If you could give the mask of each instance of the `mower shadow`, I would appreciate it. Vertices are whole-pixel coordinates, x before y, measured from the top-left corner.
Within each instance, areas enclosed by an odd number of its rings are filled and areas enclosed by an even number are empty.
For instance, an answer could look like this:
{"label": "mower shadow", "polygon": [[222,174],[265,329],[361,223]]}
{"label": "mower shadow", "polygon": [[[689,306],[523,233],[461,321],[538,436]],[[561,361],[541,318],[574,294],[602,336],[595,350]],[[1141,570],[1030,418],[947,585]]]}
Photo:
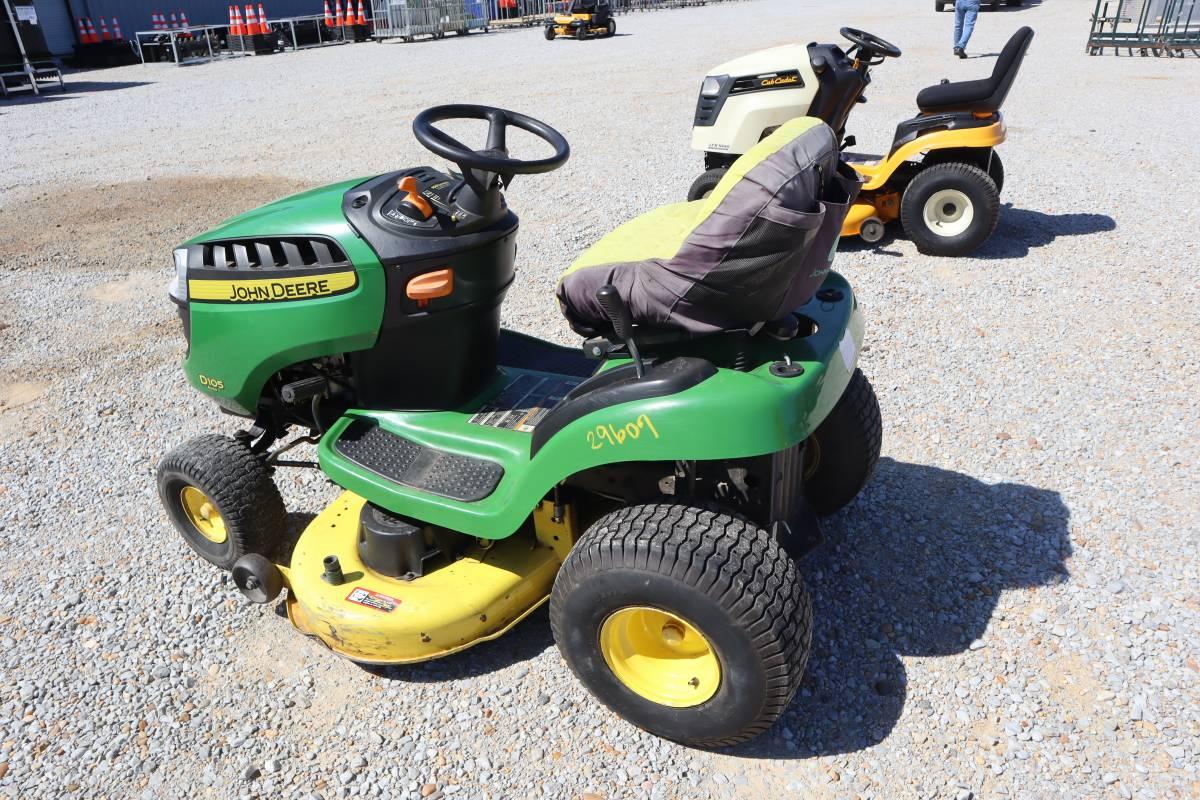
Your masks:
{"label": "mower shadow", "polygon": [[1045,246],[1062,236],[1077,236],[1116,230],[1117,224],[1113,218],[1103,214],[1084,213],[1050,214],[1032,210],[1015,208],[1010,204],[1005,204],[1002,209],[997,227],[993,234],[971,257],[985,259],[1021,258],[1027,255],[1030,249]]}
{"label": "mower shadow", "polygon": [[[1074,213],[1056,215],[1025,209],[1014,208],[1011,204],[1004,204],[994,233],[983,245],[965,257],[988,260],[1022,258],[1033,248],[1046,246],[1061,236],[1078,236],[1115,230],[1117,225],[1114,219],[1104,214]],[[841,253],[872,253],[900,258],[904,253],[884,248],[905,237],[898,221],[886,225],[884,238],[872,245],[857,237],[842,238],[837,249]]]}
{"label": "mower shadow", "polygon": [[[728,750],[728,754],[750,758],[805,758],[858,751],[883,741],[894,727],[906,703],[907,677],[901,657],[966,657],[972,642],[984,637],[1001,591],[1053,584],[1066,580],[1070,554],[1069,513],[1058,492],[1014,483],[987,484],[965,474],[884,458],[874,478],[856,502],[824,523],[827,543],[801,565],[814,599],[815,621],[813,649],[802,688],[781,722],[761,737]],[[921,701],[909,712],[931,722],[947,710]]]}

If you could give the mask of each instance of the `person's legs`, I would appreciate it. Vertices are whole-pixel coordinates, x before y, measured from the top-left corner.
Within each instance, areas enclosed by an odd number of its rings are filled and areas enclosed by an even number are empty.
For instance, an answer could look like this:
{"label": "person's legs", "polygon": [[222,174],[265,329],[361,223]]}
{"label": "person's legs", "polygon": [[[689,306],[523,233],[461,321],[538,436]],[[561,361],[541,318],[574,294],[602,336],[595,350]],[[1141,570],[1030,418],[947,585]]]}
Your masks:
{"label": "person's legs", "polygon": [[963,7],[963,17],[961,33],[956,40],[956,46],[963,51],[971,38],[980,6],[979,0],[960,0],[956,5],[956,22],[957,24],[958,8]]}
{"label": "person's legs", "polygon": [[954,24],[953,45],[956,50],[959,48],[959,43],[962,33],[966,4],[965,0],[956,0],[954,8]]}

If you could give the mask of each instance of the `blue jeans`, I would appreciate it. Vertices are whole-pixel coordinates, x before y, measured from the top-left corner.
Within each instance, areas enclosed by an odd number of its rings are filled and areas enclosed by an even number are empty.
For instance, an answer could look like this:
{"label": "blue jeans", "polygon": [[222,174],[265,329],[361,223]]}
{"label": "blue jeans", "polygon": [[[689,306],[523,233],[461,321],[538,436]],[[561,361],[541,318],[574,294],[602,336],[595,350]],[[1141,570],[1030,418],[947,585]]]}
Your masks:
{"label": "blue jeans", "polygon": [[980,5],[980,0],[956,0],[955,5],[954,47],[965,49],[972,35]]}

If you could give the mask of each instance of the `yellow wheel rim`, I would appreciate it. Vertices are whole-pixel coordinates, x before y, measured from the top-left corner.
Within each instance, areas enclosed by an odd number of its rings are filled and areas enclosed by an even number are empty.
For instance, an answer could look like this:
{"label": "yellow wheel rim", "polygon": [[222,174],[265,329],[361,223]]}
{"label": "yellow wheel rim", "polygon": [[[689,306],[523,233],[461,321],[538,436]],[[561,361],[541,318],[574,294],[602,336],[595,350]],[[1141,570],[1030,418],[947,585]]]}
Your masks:
{"label": "yellow wheel rim", "polygon": [[192,486],[186,486],[181,491],[181,503],[186,516],[198,533],[206,539],[214,543],[224,543],[227,538],[227,531],[223,520],[215,505],[203,492]]}
{"label": "yellow wheel rim", "polygon": [[600,648],[607,664],[617,678],[628,688],[643,698],[662,705],[679,708],[696,706],[710,699],[719,687],[721,676],[720,664],[709,641],[695,626],[673,614],[653,607],[628,607],[614,612],[603,623],[600,633]]}

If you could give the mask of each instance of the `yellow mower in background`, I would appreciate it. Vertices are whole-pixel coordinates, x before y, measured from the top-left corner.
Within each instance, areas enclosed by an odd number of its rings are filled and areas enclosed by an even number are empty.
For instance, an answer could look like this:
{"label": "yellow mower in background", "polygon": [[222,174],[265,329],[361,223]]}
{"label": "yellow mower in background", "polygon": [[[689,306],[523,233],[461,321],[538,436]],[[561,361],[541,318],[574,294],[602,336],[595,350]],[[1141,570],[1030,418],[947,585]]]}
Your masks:
{"label": "yellow mower in background", "polygon": [[[916,95],[917,115],[898,124],[892,141],[884,154],[869,155],[846,152],[842,156],[861,176],[864,183],[846,217],[841,235],[874,244],[884,239],[887,225],[897,221],[922,253],[940,256],[964,256],[982,245],[993,233],[999,218],[1004,169],[995,148],[1006,140],[1006,127],[1001,110],[1034,33],[1024,26],[1005,44],[990,77],[952,82],[946,80],[922,90]],[[786,45],[759,51],[717,66],[703,79],[693,124],[692,148],[704,153],[705,172],[695,179],[688,193],[689,202],[705,198],[713,191],[733,162],[788,120],[809,115],[827,123],[842,142],[843,150],[857,144],[854,136],[844,136],[848,118],[871,81],[871,68],[902,54],[899,48],[876,35],[844,26],[840,32],[852,45],[847,51],[834,44]]]}
{"label": "yellow mower in background", "polygon": [[580,39],[615,36],[616,27],[610,4],[597,0],[572,0],[566,13],[556,14],[551,22],[545,27],[545,37],[549,42],[558,37],[571,37]]}

